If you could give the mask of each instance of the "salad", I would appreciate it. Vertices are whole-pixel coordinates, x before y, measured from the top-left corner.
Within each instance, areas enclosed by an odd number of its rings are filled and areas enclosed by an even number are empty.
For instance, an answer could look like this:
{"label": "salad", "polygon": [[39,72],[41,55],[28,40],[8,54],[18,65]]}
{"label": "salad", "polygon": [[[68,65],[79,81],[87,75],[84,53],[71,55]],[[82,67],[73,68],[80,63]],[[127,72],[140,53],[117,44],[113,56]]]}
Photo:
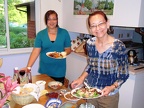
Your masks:
{"label": "salad", "polygon": [[71,94],[76,97],[79,98],[91,99],[92,98],[97,98],[101,96],[100,90],[99,90],[95,88],[89,88],[83,87],[81,88],[75,88],[77,89],[72,90]]}

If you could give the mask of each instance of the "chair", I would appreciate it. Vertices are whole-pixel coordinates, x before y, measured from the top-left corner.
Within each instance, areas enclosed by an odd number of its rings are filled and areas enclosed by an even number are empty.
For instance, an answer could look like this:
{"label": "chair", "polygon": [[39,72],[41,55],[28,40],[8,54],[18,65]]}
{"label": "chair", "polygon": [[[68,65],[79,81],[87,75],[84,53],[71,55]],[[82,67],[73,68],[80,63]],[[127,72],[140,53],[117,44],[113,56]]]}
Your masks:
{"label": "chair", "polygon": [[0,59],[0,67],[1,67],[3,63],[3,59],[1,57]]}

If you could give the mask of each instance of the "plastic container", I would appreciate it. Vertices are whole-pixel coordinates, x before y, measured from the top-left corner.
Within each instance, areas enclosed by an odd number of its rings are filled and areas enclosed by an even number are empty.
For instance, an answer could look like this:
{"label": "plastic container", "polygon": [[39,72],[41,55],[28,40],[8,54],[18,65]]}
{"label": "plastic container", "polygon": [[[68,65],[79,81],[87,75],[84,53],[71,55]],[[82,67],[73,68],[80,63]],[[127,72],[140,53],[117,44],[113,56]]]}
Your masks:
{"label": "plastic container", "polygon": [[18,82],[20,84],[19,72],[18,67],[15,67],[14,69],[13,80]]}
{"label": "plastic container", "polygon": [[27,67],[27,71],[28,83],[32,83],[32,78],[31,71],[31,67]]}

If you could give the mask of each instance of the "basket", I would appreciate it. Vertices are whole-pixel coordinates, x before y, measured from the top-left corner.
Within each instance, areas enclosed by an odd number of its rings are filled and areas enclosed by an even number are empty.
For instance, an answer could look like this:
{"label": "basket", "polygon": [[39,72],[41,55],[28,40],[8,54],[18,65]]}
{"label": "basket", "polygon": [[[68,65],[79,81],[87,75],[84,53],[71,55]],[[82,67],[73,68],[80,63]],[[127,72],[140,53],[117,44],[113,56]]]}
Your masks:
{"label": "basket", "polygon": [[11,96],[15,103],[16,103],[20,105],[25,105],[29,104],[35,100],[34,96],[30,95],[31,94],[24,95],[20,95],[13,93],[12,92]]}

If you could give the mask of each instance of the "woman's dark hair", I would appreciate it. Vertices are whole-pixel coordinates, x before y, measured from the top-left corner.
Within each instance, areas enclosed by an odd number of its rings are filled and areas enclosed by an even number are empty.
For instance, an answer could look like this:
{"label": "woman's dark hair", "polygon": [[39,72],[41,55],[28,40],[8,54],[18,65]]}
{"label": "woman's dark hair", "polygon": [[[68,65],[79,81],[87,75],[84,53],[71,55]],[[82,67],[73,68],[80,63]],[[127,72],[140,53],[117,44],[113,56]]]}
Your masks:
{"label": "woman's dark hair", "polygon": [[[47,26],[47,21],[48,19],[51,14],[55,14],[57,19],[58,20],[58,15],[54,10],[50,10],[46,12],[45,15],[45,23]],[[58,27],[58,22],[57,20],[57,24],[56,27]]]}
{"label": "woman's dark hair", "polygon": [[96,11],[90,14],[89,15],[88,20],[88,24],[90,28],[90,18],[95,15],[99,14],[103,16],[107,23],[108,19],[106,15],[103,11]]}

